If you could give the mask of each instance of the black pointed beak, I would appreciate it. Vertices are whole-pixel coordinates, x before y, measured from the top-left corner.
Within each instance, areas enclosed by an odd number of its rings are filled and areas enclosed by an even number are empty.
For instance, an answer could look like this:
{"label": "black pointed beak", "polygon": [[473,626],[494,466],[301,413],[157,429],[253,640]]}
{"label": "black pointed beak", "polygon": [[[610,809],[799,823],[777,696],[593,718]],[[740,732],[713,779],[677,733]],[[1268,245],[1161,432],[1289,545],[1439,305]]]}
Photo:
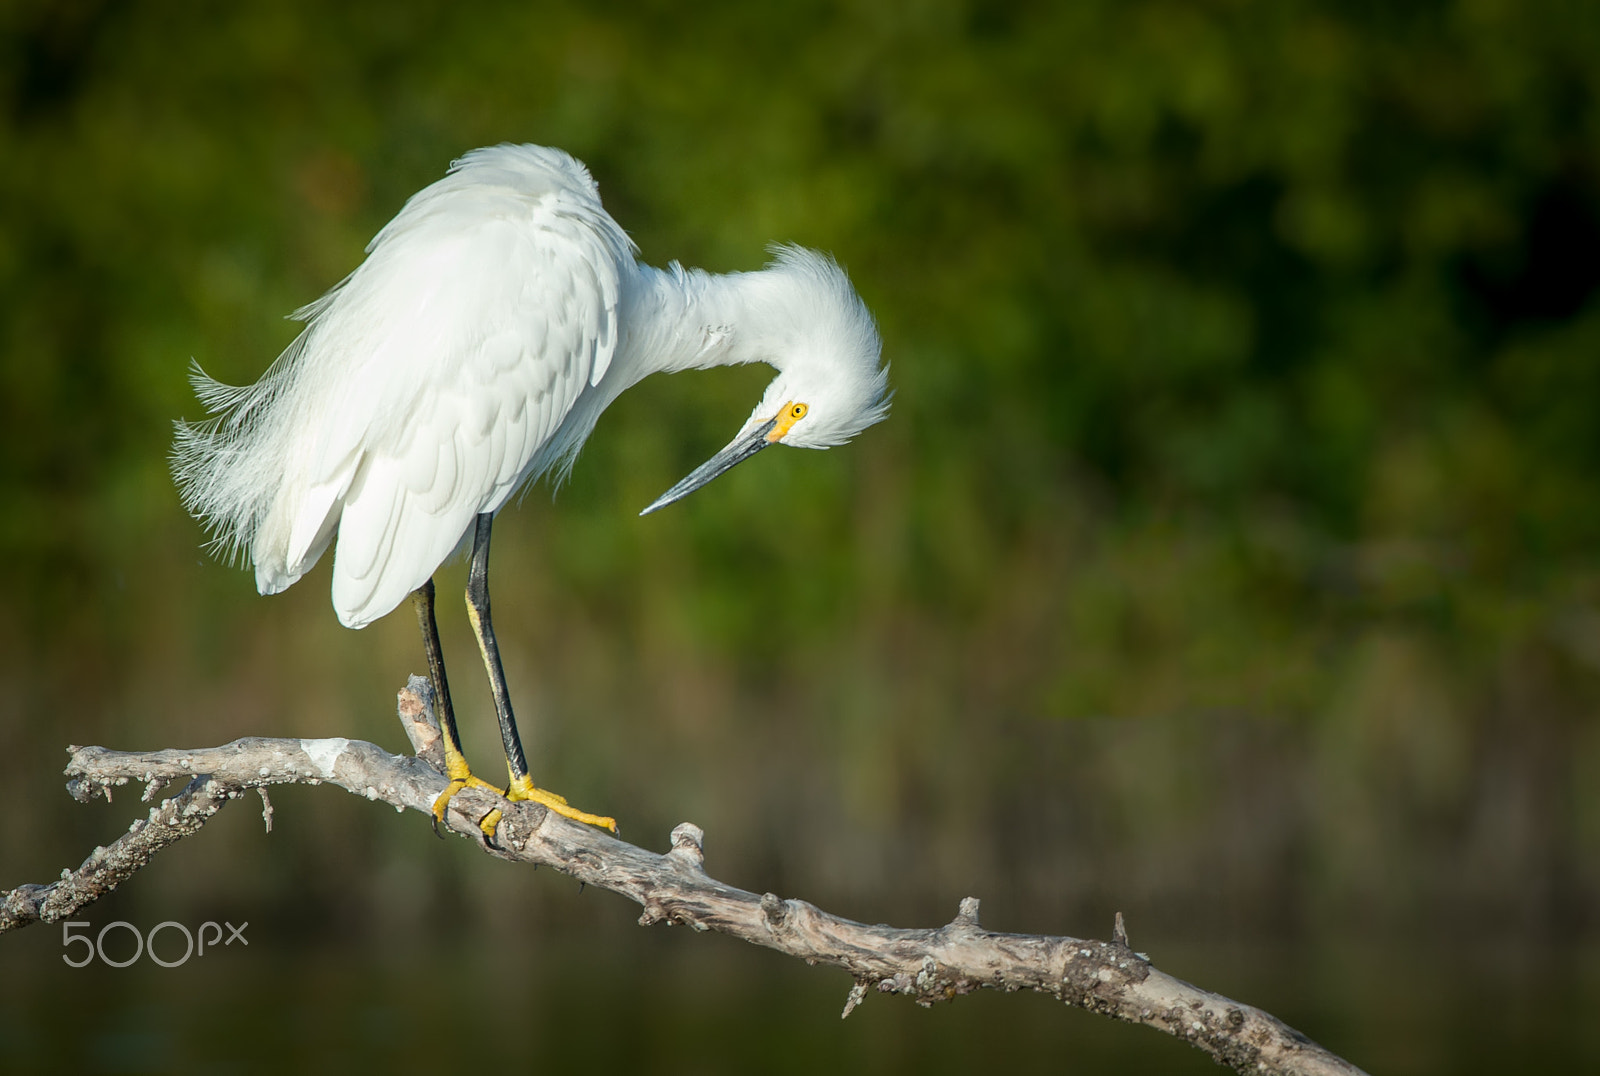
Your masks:
{"label": "black pointed beak", "polygon": [[772,444],[766,437],[778,425],[775,417],[736,439],[667,491],[640,513],[642,517],[689,495],[736,465]]}

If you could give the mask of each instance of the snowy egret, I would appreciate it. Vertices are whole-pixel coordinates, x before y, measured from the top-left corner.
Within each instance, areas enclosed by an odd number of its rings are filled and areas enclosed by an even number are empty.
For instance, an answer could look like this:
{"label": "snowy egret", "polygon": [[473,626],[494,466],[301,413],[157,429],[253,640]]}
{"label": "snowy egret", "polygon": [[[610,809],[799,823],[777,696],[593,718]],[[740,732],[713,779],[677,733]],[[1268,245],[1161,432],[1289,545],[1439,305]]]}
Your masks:
{"label": "snowy egret", "polygon": [[[776,375],[734,440],[640,514],[671,504],[771,444],[824,448],[843,443],[886,415],[889,393],[874,321],[837,263],[797,246],[774,247],[774,261],[761,271],[717,275],[672,264],[664,271],[636,262],[634,244],[603,207],[587,168],[559,149],[505,144],[468,152],[441,179],[414,195],[370,243],[362,265],[320,299],[295,313],[307,327],[254,385],[233,388],[193,370],[194,389],[213,418],[178,425],[172,467],[186,507],[212,531],[214,546],[252,562],[261,594],[277,593],[300,579],[336,540],[331,599],[342,624],[360,629],[413,595],[440,715],[450,783],[432,807],[437,822],[462,786],[491,787],[473,775],[461,751],[434,616],[433,572],[456,550],[471,545],[466,604],[491,685],[510,776],[508,799],[539,801],[562,815],[615,830],[614,820],[574,809],[562,797],[535,787],[528,774],[490,618],[488,563],[492,520],[518,489],[543,474],[564,477],[604,408],[650,373],[758,362],[774,367]],[[494,811],[480,825],[491,838],[499,816]]]}

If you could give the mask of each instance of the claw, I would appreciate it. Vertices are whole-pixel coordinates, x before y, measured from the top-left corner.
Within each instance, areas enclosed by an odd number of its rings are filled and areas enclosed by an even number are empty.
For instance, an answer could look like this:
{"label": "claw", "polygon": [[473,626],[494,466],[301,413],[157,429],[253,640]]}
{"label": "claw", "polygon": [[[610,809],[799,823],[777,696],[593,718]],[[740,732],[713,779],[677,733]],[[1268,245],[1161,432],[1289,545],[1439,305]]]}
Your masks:
{"label": "claw", "polygon": [[498,826],[503,817],[503,812],[498,808],[494,808],[479,820],[479,828],[489,843],[497,847],[497,832]]}
{"label": "claw", "polygon": [[505,794],[507,799],[514,801],[530,801],[542,804],[555,813],[582,823],[605,829],[615,834],[618,830],[615,818],[588,813],[571,807],[563,796],[534,786],[530,778],[524,776],[513,780]]}
{"label": "claw", "polygon": [[432,809],[433,824],[435,833],[440,835],[440,823],[444,823],[446,829],[449,829],[446,816],[450,802],[458,792],[467,787],[481,788],[499,795],[505,795],[504,791],[468,773],[453,776],[446,788],[435,800]]}

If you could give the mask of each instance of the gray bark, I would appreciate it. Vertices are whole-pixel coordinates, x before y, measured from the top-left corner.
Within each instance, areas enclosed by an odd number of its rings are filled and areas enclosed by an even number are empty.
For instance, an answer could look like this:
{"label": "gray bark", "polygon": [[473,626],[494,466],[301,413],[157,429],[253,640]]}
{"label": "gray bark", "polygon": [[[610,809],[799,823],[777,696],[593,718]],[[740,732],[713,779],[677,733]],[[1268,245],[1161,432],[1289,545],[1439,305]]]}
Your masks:
{"label": "gray bark", "polygon": [[[1131,948],[1119,913],[1111,941],[989,932],[980,927],[978,899],[966,897],[953,921],[939,928],[909,929],[865,925],[826,913],[805,901],[745,891],[720,883],[705,873],[701,829],[687,822],[672,830],[670,851],[660,856],[526,802],[512,803],[480,789],[465,789],[452,799],[446,825],[498,858],[553,867],[589,884],[618,893],[642,905],[641,925],[681,923],[696,931],[714,930],[818,964],[840,967],[855,979],[842,1012],[846,1016],[872,992],[902,994],[925,1006],[985,987],[1011,991],[1029,987],[1104,1016],[1157,1028],[1186,1041],[1239,1072],[1293,1076],[1359,1076],[1361,1071],[1267,1013],[1168,976]],[[340,738],[312,740],[249,737],[208,749],[119,752],[99,747],[72,748],[67,790],[82,802],[134,781],[145,783],[144,803],[171,782],[185,781],[182,791],[134,822],[126,834],[50,884],[20,886],[0,894],[0,933],[36,922],[58,922],[117,887],[166,846],[194,833],[230,800],[259,790],[268,829],[272,820],[266,787],[286,783],[331,783],[371,800],[428,814],[447,783],[428,681],[416,676],[399,696],[399,716],[417,755],[397,757],[368,742]],[[504,813],[493,842],[484,839],[477,822],[498,806]]]}

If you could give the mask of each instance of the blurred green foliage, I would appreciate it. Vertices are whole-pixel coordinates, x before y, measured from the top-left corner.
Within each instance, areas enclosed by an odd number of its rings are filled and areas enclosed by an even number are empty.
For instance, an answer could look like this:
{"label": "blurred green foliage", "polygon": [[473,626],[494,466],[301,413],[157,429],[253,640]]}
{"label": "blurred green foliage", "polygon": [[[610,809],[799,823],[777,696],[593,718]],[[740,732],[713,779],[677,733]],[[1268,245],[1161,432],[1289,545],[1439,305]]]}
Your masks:
{"label": "blurred green foliage", "polygon": [[[0,7],[0,661],[6,773],[33,772],[65,741],[210,742],[241,732],[391,736],[381,702],[418,659],[403,615],[356,636],[332,623],[321,574],[273,601],[254,597],[247,574],[204,564],[164,469],[173,418],[199,414],[183,376],[190,356],[224,380],[251,381],[295,333],[281,317],[340,280],[384,221],[463,150],[503,140],[560,144],[588,163],[646,259],[728,270],[759,266],[771,241],[834,251],[880,319],[897,394],[891,420],[836,452],[768,454],[672,511],[640,521],[633,513],[729,436],[761,389],[758,370],[646,381],[608,413],[553,508],[541,488],[497,530],[497,609],[514,683],[548,712],[543,755],[600,810],[710,813],[754,863],[798,882],[866,897],[1013,877],[1019,909],[1050,907],[1064,883],[1026,865],[1045,846],[1120,870],[1074,886],[1210,899],[1331,940],[1352,920],[1417,924],[1446,906],[1539,932],[1590,924],[1600,884],[1600,570],[1600,12],[1576,0],[966,3],[594,4],[194,4],[24,1]],[[860,839],[846,868],[793,841],[791,810],[833,810]],[[1090,731],[1080,798],[1053,723],[1163,718],[1166,733]],[[41,853],[38,820],[0,820],[16,861]],[[678,749],[690,773],[652,768]]]}
{"label": "blurred green foliage", "polygon": [[[180,377],[187,355],[236,380],[251,380],[293,331],[274,320],[336,281],[399,202],[470,145],[515,137],[564,145],[588,161],[647,256],[729,268],[758,264],[765,241],[794,240],[831,249],[849,264],[883,323],[900,394],[895,423],[844,462],[784,469],[804,512],[756,513],[769,480],[696,508],[693,540],[735,571],[805,581],[789,631],[837,631],[864,589],[954,612],[985,604],[1019,542],[1084,526],[1120,546],[1123,528],[1203,528],[1236,548],[1229,597],[1302,623],[1352,610],[1458,627],[1464,604],[1547,596],[1589,570],[1600,527],[1590,476],[1600,461],[1596,343],[1596,21],[1583,5],[942,4],[727,6],[690,19],[668,4],[602,14],[585,4],[473,10],[382,5],[179,8],[84,3],[11,6],[4,18],[3,353],[4,557],[26,581],[59,562],[93,573],[168,512],[157,473],[170,418],[195,411]],[[567,509],[610,531],[615,486],[636,498],[675,466],[722,431],[750,388],[665,387],[603,428]],[[839,476],[877,467],[863,495],[896,506],[872,563],[817,563],[811,552],[861,519]],[[751,618],[708,596],[707,617],[748,638]]]}

